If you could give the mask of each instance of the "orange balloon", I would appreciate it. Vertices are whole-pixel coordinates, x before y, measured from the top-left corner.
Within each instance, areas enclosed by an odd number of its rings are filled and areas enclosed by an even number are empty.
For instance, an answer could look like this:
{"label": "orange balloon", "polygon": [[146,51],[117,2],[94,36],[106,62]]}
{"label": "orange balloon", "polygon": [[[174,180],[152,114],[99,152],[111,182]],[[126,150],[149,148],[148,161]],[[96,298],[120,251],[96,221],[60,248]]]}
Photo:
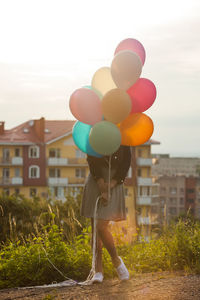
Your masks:
{"label": "orange balloon", "polygon": [[135,114],[130,114],[126,119],[121,122],[118,126],[120,130],[122,136],[122,140],[121,144],[123,145],[132,146],[136,146],[141,145],[148,141],[152,135],[153,133],[154,127],[153,122],[150,117],[143,113],[133,113]]}

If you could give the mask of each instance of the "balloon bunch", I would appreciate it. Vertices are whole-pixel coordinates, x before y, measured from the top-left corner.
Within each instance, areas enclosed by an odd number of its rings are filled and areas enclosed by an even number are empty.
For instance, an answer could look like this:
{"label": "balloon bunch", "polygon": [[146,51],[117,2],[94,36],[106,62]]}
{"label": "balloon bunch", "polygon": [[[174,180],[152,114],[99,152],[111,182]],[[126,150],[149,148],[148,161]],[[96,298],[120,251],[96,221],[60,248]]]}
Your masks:
{"label": "balloon bunch", "polygon": [[86,86],[76,90],[71,95],[69,104],[71,112],[78,121],[75,124],[72,131],[72,135],[75,143],[79,149],[88,154],[93,156],[100,157],[103,155],[110,155],[116,151],[120,145],[135,146],[145,143],[152,136],[153,130],[153,123],[150,117],[143,113],[152,105],[156,97],[156,88],[151,80],[144,78],[140,78],[142,67],[145,61],[145,50],[142,44],[138,40],[129,38],[120,42],[115,51],[113,60],[110,67],[103,67],[97,70],[93,76],[91,86]]}

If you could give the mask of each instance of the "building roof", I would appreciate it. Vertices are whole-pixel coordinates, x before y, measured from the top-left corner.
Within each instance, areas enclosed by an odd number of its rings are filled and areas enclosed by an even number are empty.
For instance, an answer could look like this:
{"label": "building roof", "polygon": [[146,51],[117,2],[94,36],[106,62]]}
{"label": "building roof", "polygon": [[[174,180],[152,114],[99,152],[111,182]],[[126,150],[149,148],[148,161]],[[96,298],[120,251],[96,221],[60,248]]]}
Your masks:
{"label": "building roof", "polygon": [[[67,135],[71,133],[76,120],[46,120],[42,118],[38,120],[30,120],[19,125],[11,129],[1,131],[0,136],[0,144],[5,145],[15,144],[18,145],[29,145],[39,143],[50,143]],[[160,144],[159,142],[150,139],[149,141],[143,145],[154,144]]]}
{"label": "building roof", "polygon": [[[37,120],[30,120],[19,125],[9,130],[4,130],[2,134],[0,134],[0,144],[8,145],[9,144],[25,145],[29,145],[37,143],[42,143],[40,142],[46,143],[50,141],[60,137],[72,131],[72,128],[75,122],[76,121],[68,120],[44,120],[43,118],[44,122],[44,137],[43,141],[38,135],[34,125]],[[41,118],[39,121],[42,120]]]}

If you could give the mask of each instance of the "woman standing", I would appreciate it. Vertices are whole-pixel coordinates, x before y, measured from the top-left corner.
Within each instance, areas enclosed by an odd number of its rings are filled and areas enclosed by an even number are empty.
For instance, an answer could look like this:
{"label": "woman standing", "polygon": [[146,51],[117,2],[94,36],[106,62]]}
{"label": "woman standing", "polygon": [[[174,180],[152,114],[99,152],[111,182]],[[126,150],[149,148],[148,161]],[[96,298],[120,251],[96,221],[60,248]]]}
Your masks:
{"label": "woman standing", "polygon": [[[110,221],[120,221],[126,219],[124,190],[123,185],[124,180],[130,167],[131,159],[131,154],[130,147],[126,146],[120,146],[116,152],[110,156],[104,156],[100,158],[88,155],[87,158],[90,172],[84,190],[81,211],[81,215],[91,218],[92,230],[94,230],[94,215],[95,205],[98,197],[100,197],[98,204],[97,211],[96,234],[97,232],[96,245],[96,250],[95,273],[92,279],[92,282],[103,282],[102,256],[102,244],[105,247],[111,256],[112,262],[117,271],[120,280],[129,280],[129,273],[121,258],[118,256],[112,235],[108,227]],[[108,194],[110,190],[110,195]]]}

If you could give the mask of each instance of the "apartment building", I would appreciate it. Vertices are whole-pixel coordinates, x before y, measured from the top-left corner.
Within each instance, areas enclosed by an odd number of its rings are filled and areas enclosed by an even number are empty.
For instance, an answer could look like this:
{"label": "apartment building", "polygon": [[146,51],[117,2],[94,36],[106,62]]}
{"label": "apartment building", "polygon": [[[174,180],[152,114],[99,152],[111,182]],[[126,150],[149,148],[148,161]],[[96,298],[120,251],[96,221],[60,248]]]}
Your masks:
{"label": "apartment building", "polygon": [[[5,130],[4,126],[4,122],[0,122],[0,172],[1,176],[0,183],[0,191],[8,194],[22,194],[28,198],[36,195],[40,197],[53,197],[64,201],[67,193],[74,195],[78,194],[83,188],[85,180],[89,172],[85,154],[77,148],[73,141],[72,134],[72,128],[76,121],[62,120],[48,120],[42,119],[28,121],[10,130]],[[143,145],[132,148],[132,163],[125,182],[126,202],[126,207],[132,226],[137,225],[140,229],[140,233],[148,239],[150,234],[152,198],[155,197],[153,187],[155,185],[152,181],[151,174],[152,161],[151,154],[151,145],[160,143],[155,141],[151,140]]]}
{"label": "apartment building", "polygon": [[158,185],[153,182],[151,173],[152,163],[151,149],[151,145],[159,145],[160,143],[154,140],[150,140],[142,145],[136,147],[132,147],[132,160],[131,167],[128,174],[125,184],[127,190],[126,205],[129,217],[132,221],[131,226],[136,226],[133,222],[135,213],[136,218],[135,222],[137,227],[139,228],[139,235],[148,240],[150,239],[151,231],[151,227],[157,220],[152,213],[152,204],[154,198],[158,197],[158,190],[154,188]]}
{"label": "apartment building", "polygon": [[176,176],[174,175],[181,176],[181,175],[188,176],[198,176],[200,173],[200,158],[190,157],[172,157],[171,158],[169,154],[154,154],[153,156],[153,160],[152,173],[154,177],[165,176]]}
{"label": "apartment building", "polygon": [[186,157],[171,157],[167,154],[154,154],[153,157],[152,173],[153,179],[158,185],[158,195],[160,196],[154,199],[152,208],[152,212],[158,215],[158,219],[159,223],[168,222],[175,217],[188,212],[196,218],[200,219],[200,192],[199,188],[200,180],[200,158]]}

